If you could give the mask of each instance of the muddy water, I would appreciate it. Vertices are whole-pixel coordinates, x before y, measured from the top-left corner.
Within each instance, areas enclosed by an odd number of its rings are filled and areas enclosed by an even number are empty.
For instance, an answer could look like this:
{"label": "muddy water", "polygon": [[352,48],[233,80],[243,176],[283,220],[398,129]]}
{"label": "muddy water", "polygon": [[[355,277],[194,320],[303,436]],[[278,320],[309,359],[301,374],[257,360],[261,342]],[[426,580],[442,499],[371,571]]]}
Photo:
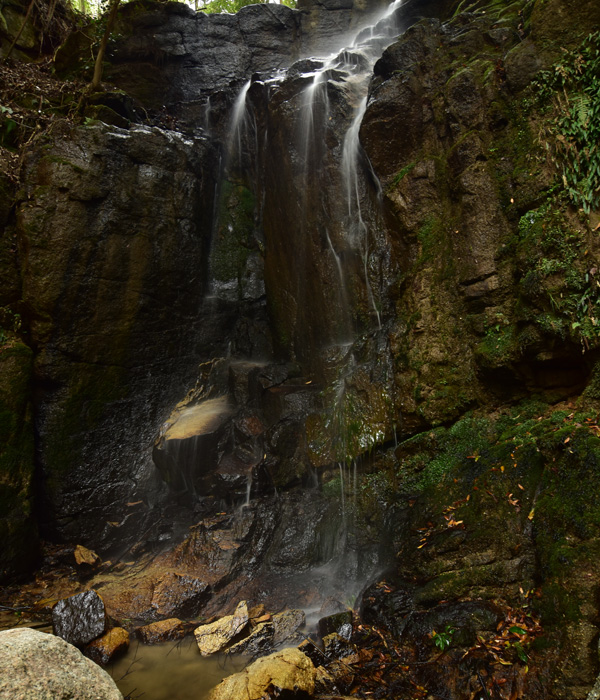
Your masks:
{"label": "muddy water", "polygon": [[182,640],[154,646],[146,646],[132,640],[128,654],[106,667],[106,671],[112,676],[125,698],[145,700],[204,700],[209,691],[225,677],[242,669],[248,663],[245,658],[224,656],[204,658],[200,656],[194,637],[187,637]]}

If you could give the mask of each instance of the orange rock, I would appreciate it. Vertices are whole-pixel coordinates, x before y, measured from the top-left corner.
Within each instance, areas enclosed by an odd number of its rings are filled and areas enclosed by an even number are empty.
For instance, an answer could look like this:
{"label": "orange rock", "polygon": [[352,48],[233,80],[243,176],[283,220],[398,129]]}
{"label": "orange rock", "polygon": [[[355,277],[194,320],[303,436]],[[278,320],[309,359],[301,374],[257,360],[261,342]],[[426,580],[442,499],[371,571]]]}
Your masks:
{"label": "orange rock", "polygon": [[77,545],[74,551],[74,555],[75,561],[78,566],[86,565],[95,568],[101,561],[100,557],[94,552],[86,548],[81,545]]}
{"label": "orange rock", "polygon": [[115,657],[127,651],[129,644],[129,633],[124,629],[120,627],[115,627],[97,639],[92,641],[84,650],[85,655],[100,665],[106,665]]}
{"label": "orange rock", "polygon": [[157,644],[166,641],[174,640],[183,638],[186,633],[185,623],[177,618],[169,618],[169,619],[149,624],[137,629],[136,634],[141,641],[146,644]]}

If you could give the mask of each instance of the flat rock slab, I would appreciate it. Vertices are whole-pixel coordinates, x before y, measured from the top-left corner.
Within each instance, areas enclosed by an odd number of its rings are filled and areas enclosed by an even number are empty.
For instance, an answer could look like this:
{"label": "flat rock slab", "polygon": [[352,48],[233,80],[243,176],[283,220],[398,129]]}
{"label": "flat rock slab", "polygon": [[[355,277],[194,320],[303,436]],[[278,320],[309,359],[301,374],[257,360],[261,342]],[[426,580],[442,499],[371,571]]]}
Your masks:
{"label": "flat rock slab", "polygon": [[216,653],[226,648],[233,639],[243,632],[249,621],[249,615],[246,601],[241,601],[238,605],[233,615],[226,616],[213,623],[201,626],[195,629],[194,633],[201,655],[206,656]]}
{"label": "flat rock slab", "polygon": [[193,617],[197,615],[200,609],[209,597],[210,586],[205,582],[197,578],[171,572],[166,574],[160,582],[155,585],[151,604],[160,617],[172,616]]}
{"label": "flat rock slab", "polygon": [[270,687],[276,688],[280,691],[288,691],[285,696],[300,697],[312,696],[315,685],[316,670],[311,660],[304,654],[296,648],[287,648],[268,656],[263,657],[251,664],[243,671],[226,678],[209,693],[208,700],[258,700],[266,696]]}
{"label": "flat rock slab", "polygon": [[141,641],[145,644],[158,644],[167,641],[175,640],[183,638],[186,634],[185,623],[176,617],[165,620],[149,624],[141,627],[136,630],[136,634]]}
{"label": "flat rock slab", "polygon": [[123,700],[123,696],[110,676],[94,662],[87,658],[76,648],[58,637],[26,628],[21,628],[0,632],[0,697],[12,700],[60,700],[70,698],[81,700]]}
{"label": "flat rock slab", "polygon": [[104,633],[107,625],[107,618],[103,600],[95,591],[89,590],[59,601],[52,609],[52,621],[55,634],[71,644],[78,646],[83,646]]}

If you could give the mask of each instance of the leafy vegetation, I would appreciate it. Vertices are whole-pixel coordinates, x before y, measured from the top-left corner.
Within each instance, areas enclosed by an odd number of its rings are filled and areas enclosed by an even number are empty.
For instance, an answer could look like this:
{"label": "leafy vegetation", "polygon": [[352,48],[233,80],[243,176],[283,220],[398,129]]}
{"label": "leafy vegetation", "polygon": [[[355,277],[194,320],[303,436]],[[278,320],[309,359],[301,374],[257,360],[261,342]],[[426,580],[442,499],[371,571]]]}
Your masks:
{"label": "leafy vegetation", "polygon": [[445,651],[451,646],[453,637],[455,630],[451,625],[446,625],[444,631],[440,632],[432,631],[432,640],[435,646],[441,651]]}
{"label": "leafy vegetation", "polygon": [[554,202],[549,202],[535,210],[529,211],[520,218],[517,255],[522,262],[521,278],[519,285],[524,300],[542,309],[542,313],[537,312],[534,317],[535,323],[541,331],[565,339],[570,338],[581,343],[584,350],[594,348],[600,339],[600,277],[597,267],[591,264],[586,265],[586,241],[583,232],[570,225]]}
{"label": "leafy vegetation", "polygon": [[540,100],[550,104],[550,118],[541,131],[541,139],[549,155],[559,169],[563,185],[571,201],[587,213],[600,206],[600,31],[588,35],[577,50],[566,53],[563,59],[550,70],[543,72],[535,84],[539,92]]}
{"label": "leafy vegetation", "polygon": [[[200,4],[196,1],[194,5],[196,10],[199,10],[206,13],[235,13],[244,7],[251,4],[262,4],[268,1],[266,0],[211,0],[204,4]],[[292,8],[296,7],[296,0],[281,0],[280,4],[286,5]]]}

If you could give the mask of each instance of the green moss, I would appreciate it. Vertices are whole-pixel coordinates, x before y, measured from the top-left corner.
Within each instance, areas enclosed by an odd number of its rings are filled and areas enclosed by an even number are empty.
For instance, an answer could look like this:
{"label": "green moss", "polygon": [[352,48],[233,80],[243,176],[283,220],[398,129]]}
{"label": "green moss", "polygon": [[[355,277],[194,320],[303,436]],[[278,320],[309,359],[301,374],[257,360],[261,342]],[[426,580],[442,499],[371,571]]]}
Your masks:
{"label": "green moss", "polygon": [[253,194],[246,187],[229,182],[224,182],[221,194],[216,233],[212,245],[210,262],[212,273],[215,279],[223,282],[236,281],[241,295],[242,277],[249,253],[256,245],[254,238],[254,222],[255,202]]}
{"label": "green moss", "polygon": [[431,260],[439,251],[439,247],[443,240],[444,234],[444,229],[441,220],[431,216],[420,229],[418,233],[418,239],[421,247],[421,251],[417,263],[419,265]]}
{"label": "green moss", "polygon": [[393,185],[398,185],[403,178],[409,173],[410,173],[417,163],[413,161],[399,171],[393,179],[392,182]]}

